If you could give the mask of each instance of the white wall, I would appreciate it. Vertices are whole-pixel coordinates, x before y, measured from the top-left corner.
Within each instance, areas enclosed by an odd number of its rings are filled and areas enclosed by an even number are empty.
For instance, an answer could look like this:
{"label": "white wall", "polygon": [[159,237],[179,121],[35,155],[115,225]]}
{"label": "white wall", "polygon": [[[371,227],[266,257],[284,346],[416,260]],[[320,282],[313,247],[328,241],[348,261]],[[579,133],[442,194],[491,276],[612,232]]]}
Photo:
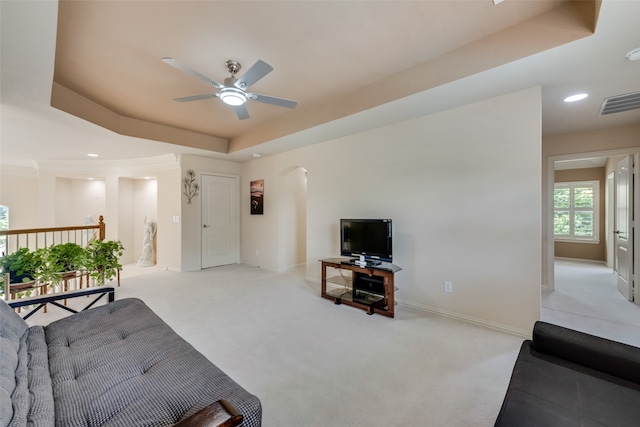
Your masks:
{"label": "white wall", "polygon": [[[118,179],[118,186],[119,190],[118,195],[118,227],[117,238],[122,244],[125,249],[123,255],[120,259],[120,263],[123,265],[131,264],[135,260],[136,252],[134,244],[135,242],[134,235],[135,207],[138,202],[135,195],[134,189],[135,181],[131,179],[123,178]],[[109,223],[106,227],[109,228]]]}
{"label": "white wall", "polygon": [[55,214],[55,225],[60,227],[81,225],[85,223],[85,217],[90,216],[94,219],[94,223],[98,223],[98,219],[100,215],[104,215],[105,209],[105,183],[101,180],[73,179],[56,178]]}
{"label": "white wall", "polygon": [[[143,246],[143,237],[145,226],[145,218],[157,223],[158,217],[157,211],[158,199],[158,184],[156,179],[141,180],[132,180],[133,186],[133,212],[131,216],[132,224],[132,255],[131,262],[137,263],[142,254]],[[157,234],[160,230],[156,230],[156,239],[159,238]],[[157,262],[157,247],[155,257]]]}
{"label": "white wall", "polygon": [[55,178],[55,190],[56,192],[55,205],[50,208],[54,210],[54,216],[55,226],[67,226],[80,224],[85,222],[78,223],[68,222],[70,220],[64,221],[65,217],[69,211],[72,200],[71,179]]}
{"label": "white wall", "polygon": [[39,182],[37,175],[33,172],[20,168],[16,170],[9,170],[10,168],[3,168],[0,177],[0,204],[9,207],[9,227],[13,229],[35,228],[41,226],[39,222],[39,198],[38,194]]}
{"label": "white wall", "polygon": [[[541,259],[540,235],[541,137],[540,88],[534,88],[406,122],[252,161],[243,165],[243,181],[265,179],[265,216],[250,216],[248,206],[248,188],[242,188],[242,262],[278,271],[280,264],[276,255],[286,236],[278,230],[281,208],[278,203],[287,187],[277,177],[291,167],[303,167],[308,171],[307,190],[307,278],[317,282],[320,278],[319,259],[339,254],[339,219],[345,217],[392,218],[394,227],[394,262],[404,269],[397,276],[398,292],[395,298],[406,304],[525,335],[530,333],[534,321],[539,320]],[[453,281],[453,294],[443,293],[444,280]]]}
{"label": "white wall", "polygon": [[[180,215],[180,170],[175,157],[166,156],[161,158],[139,159],[127,165],[105,162],[98,164],[94,162],[83,164],[47,164],[38,171],[30,168],[3,167],[0,176],[0,203],[10,207],[10,227],[14,229],[82,225],[89,214],[96,224],[100,215],[104,215],[107,234],[106,239],[120,239],[125,248],[121,264],[136,263],[142,251],[143,224],[145,215],[159,222],[159,239],[167,239],[159,245],[164,251],[160,265],[179,270],[181,261],[180,252],[180,224],[171,222],[172,215]],[[104,178],[92,180],[85,178],[64,178],[59,176],[78,174],[85,176],[89,173]],[[133,175],[157,175],[158,179],[145,180],[124,177]],[[158,192],[163,192],[162,201],[158,200]],[[157,213],[160,209],[163,213],[162,217]],[[113,138],[122,138],[118,134]]]}
{"label": "white wall", "polygon": [[[117,183],[117,190],[109,193],[117,195],[117,209],[110,208],[111,215],[107,215],[106,192],[106,182],[102,180],[55,178],[55,226],[73,226],[85,224],[86,218],[90,216],[94,223],[98,223],[99,216],[104,215],[108,239],[117,239],[121,241],[125,249],[120,261],[124,265],[137,262],[138,258],[142,251],[142,239],[145,215],[152,221],[157,221],[157,180],[145,180],[116,177]],[[117,212],[116,218],[112,213]]]}

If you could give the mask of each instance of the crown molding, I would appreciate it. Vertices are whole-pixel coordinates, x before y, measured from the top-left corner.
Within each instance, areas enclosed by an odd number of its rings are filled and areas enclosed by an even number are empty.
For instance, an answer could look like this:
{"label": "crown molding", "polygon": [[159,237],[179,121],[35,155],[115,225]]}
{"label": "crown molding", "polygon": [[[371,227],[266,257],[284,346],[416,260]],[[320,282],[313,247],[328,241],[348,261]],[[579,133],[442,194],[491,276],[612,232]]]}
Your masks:
{"label": "crown molding", "polygon": [[97,159],[87,160],[67,160],[63,161],[51,160],[37,162],[36,167],[40,175],[55,175],[60,177],[75,178],[85,178],[89,177],[98,178],[113,175],[135,178],[151,175],[161,171],[180,167],[178,154],[168,154],[159,156],[135,159],[117,160],[101,160]]}
{"label": "crown molding", "polygon": [[25,166],[5,165],[0,166],[0,175],[23,177],[38,177],[37,165],[34,164],[32,167]]}

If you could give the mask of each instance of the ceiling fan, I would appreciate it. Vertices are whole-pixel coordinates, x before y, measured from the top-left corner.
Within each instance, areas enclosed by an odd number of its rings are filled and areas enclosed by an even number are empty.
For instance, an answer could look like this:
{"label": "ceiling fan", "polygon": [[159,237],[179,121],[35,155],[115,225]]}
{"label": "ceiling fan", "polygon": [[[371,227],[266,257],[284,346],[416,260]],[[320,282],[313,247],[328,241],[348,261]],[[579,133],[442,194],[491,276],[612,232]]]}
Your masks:
{"label": "ceiling fan", "polygon": [[187,102],[218,97],[226,104],[234,107],[239,119],[243,120],[250,118],[245,104],[248,100],[252,100],[282,107],[289,108],[293,108],[297,105],[296,101],[264,95],[247,91],[250,87],[273,70],[271,66],[260,59],[240,77],[236,79],[236,74],[240,71],[241,65],[239,62],[232,60],[225,61],[225,65],[231,76],[225,79],[223,85],[195,71],[176,60],[166,56],[162,61],[182,71],[219,89],[217,93],[191,96],[173,99],[179,102]]}

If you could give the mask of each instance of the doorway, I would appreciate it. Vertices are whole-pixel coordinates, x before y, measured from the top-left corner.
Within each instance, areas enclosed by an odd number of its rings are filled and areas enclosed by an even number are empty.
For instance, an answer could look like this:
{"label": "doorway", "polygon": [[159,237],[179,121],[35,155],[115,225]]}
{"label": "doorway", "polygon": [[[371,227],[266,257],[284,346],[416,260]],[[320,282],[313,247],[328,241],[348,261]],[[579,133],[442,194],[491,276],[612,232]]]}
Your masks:
{"label": "doorway", "polygon": [[[597,161],[602,165],[602,159],[631,157],[633,165],[631,169],[630,194],[629,212],[632,218],[634,212],[639,212],[640,190],[638,169],[639,155],[637,150],[629,149],[625,150],[614,150],[603,152],[589,153],[549,157],[547,165],[546,225],[547,241],[545,246],[546,252],[546,286],[543,286],[543,292],[555,292],[555,261],[554,208],[554,177],[558,165],[562,168],[568,168],[572,162],[576,164]],[[602,188],[603,197],[607,205],[605,216],[600,222],[602,227],[608,230],[603,240],[607,243],[605,259],[601,260],[603,265],[610,265],[609,271],[614,274],[615,254],[611,247],[614,243],[613,232],[618,226],[611,225],[612,216],[615,216],[615,201],[611,197],[611,193],[616,191],[613,181],[609,181],[610,176],[605,176]],[[630,250],[637,255],[629,259],[630,276],[637,296],[637,281],[639,245],[638,239],[630,243]],[[615,172],[615,163],[609,162],[608,172]],[[640,305],[640,298],[635,296],[633,303]]]}

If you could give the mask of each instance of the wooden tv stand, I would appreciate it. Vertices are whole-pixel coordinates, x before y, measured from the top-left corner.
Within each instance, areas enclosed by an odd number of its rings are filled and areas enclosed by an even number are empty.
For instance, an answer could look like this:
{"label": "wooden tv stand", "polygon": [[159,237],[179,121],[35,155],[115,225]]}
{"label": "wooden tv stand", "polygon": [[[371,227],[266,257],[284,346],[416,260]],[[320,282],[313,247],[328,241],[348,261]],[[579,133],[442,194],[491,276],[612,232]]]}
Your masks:
{"label": "wooden tv stand", "polygon": [[[394,279],[394,274],[402,269],[394,264],[384,262],[379,265],[369,265],[362,267],[349,262],[349,258],[328,258],[320,260],[322,264],[322,280],[321,297],[332,300],[336,304],[344,304],[365,310],[370,315],[376,313],[393,318],[395,305],[394,294],[395,290]],[[327,269],[332,269],[338,275],[327,277]],[[348,271],[347,275],[342,273]]]}

